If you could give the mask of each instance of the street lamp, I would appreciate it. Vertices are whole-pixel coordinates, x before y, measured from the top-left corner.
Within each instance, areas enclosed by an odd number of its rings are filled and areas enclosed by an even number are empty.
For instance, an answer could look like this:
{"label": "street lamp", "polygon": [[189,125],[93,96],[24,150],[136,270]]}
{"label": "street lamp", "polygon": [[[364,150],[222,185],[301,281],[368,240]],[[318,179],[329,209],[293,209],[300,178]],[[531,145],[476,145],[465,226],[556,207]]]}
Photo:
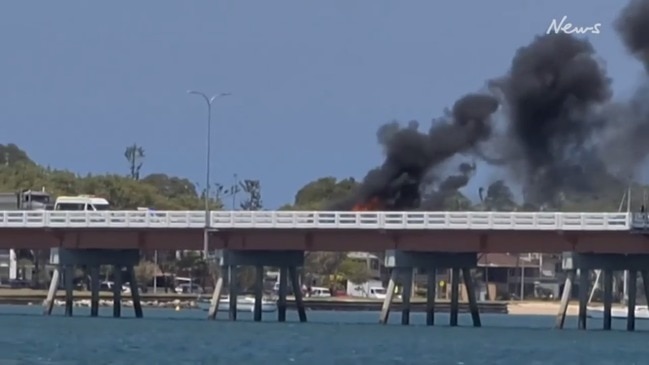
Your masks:
{"label": "street lamp", "polygon": [[224,93],[216,94],[209,98],[205,93],[198,91],[188,90],[187,94],[194,94],[200,96],[205,100],[208,109],[207,120],[207,133],[206,169],[206,183],[204,200],[205,202],[205,217],[204,242],[204,257],[206,261],[208,257],[209,229],[210,225],[210,208],[209,204],[210,192],[210,166],[211,144],[211,108],[214,101],[218,98],[232,95],[229,93]]}

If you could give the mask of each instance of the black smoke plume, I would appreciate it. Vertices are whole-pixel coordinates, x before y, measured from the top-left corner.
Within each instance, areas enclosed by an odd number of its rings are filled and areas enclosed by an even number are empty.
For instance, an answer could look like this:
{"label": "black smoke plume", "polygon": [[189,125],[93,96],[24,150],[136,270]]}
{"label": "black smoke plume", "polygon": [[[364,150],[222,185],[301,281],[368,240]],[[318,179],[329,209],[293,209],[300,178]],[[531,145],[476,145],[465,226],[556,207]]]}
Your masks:
{"label": "black smoke plume", "polygon": [[[334,209],[351,209],[354,205],[379,200],[385,210],[444,209],[448,198],[454,196],[459,188],[466,186],[475,169],[475,165],[461,164],[459,172],[444,176],[446,165],[462,155],[503,167],[523,187],[525,202],[534,206],[559,207],[564,196],[576,193],[595,197],[603,190],[620,189],[649,154],[649,85],[642,86],[628,102],[612,102],[611,81],[588,40],[563,33],[539,36],[516,52],[506,75],[488,82],[489,94],[470,94],[457,101],[449,115],[434,122],[428,133],[419,132],[418,123],[412,121],[406,128],[392,122],[380,128],[377,135],[386,155],[384,163],[367,174],[356,194],[346,201],[335,205]],[[649,0],[632,0],[621,12],[616,28],[630,53],[641,61],[649,73]],[[496,135],[494,128],[494,112],[500,108],[503,112],[504,134]],[[487,147],[491,153],[485,154],[482,147]]]}
{"label": "black smoke plume", "polygon": [[632,0],[622,11],[615,25],[624,43],[631,54],[635,56],[644,63],[647,72],[649,72],[649,1],[645,0]]}
{"label": "black smoke plume", "polygon": [[428,173],[435,167],[455,156],[456,154],[468,151],[480,142],[488,139],[491,133],[490,117],[498,108],[498,101],[492,96],[480,94],[469,94],[456,101],[450,116],[433,124],[428,133],[420,132],[418,122],[412,122],[404,129],[395,122],[385,125],[379,129],[377,135],[379,142],[384,148],[386,156],[384,163],[378,168],[371,171],[365,177],[357,194],[348,201],[337,204],[338,209],[349,209],[355,205],[377,199],[381,201],[385,210],[406,210],[418,208],[421,203],[420,185]]}
{"label": "black smoke plume", "polygon": [[588,146],[593,134],[604,126],[593,117],[595,107],[608,101],[611,96],[610,81],[597,59],[593,48],[586,39],[578,39],[568,34],[560,33],[538,37],[529,45],[518,50],[512,61],[511,69],[506,76],[491,83],[492,88],[501,90],[508,112],[508,134],[510,143],[501,145],[503,149],[502,154],[508,157],[508,165],[526,188],[526,200],[538,204],[553,200],[555,193],[567,185],[580,185],[582,189],[588,189],[588,174],[582,168],[589,158]]}
{"label": "black smoke plume", "polygon": [[[649,95],[647,84],[639,88],[631,100],[611,102],[611,82],[589,41],[561,33],[539,36],[528,46],[520,48],[513,59],[510,71],[505,77],[492,83],[493,88],[499,91],[508,114],[508,143],[500,144],[501,158],[517,180],[523,185],[526,202],[538,206],[559,207],[565,196],[579,194],[596,198],[603,192],[623,188],[649,154],[649,109],[646,105]],[[649,0],[632,0],[622,11],[616,23],[616,27],[629,52],[641,61],[649,72]]]}
{"label": "black smoke plume", "polygon": [[438,184],[422,184],[422,201],[419,208],[423,210],[431,211],[438,210],[443,210],[450,207],[453,210],[461,210],[464,208],[458,192],[458,190],[466,186],[476,169],[476,165],[464,162],[459,165],[457,173],[446,177]]}

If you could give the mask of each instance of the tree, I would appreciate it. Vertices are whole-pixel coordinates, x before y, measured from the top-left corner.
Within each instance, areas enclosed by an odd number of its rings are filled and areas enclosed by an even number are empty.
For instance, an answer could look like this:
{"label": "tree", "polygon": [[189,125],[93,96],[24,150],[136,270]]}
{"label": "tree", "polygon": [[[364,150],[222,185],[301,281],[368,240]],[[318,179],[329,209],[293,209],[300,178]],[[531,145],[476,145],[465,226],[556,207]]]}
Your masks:
{"label": "tree", "polygon": [[196,269],[200,264],[201,258],[200,254],[193,252],[189,252],[182,256],[181,259],[176,262],[176,267],[178,271],[185,274],[185,275],[190,277],[194,276]]}
{"label": "tree", "polygon": [[135,278],[140,286],[147,286],[149,282],[151,282],[156,275],[157,272],[157,268],[155,264],[149,261],[141,260],[138,265],[134,267]]}
{"label": "tree", "polygon": [[357,284],[361,284],[366,282],[372,278],[372,274],[365,262],[358,261],[345,258],[340,264],[338,269],[341,275],[347,280],[353,283]]}
{"label": "tree", "polygon": [[347,256],[347,253],[341,252],[307,252],[305,255],[305,270],[310,273],[316,275],[328,277],[336,274],[341,264]]}
{"label": "tree", "polygon": [[14,165],[20,163],[34,165],[34,163],[29,157],[26,152],[22,150],[16,145],[12,143],[8,143],[10,144],[4,145],[0,144],[0,164],[7,166]]}
{"label": "tree", "polygon": [[243,193],[247,195],[246,199],[242,201],[240,206],[242,208],[240,209],[252,211],[259,210],[263,208],[263,204],[261,196],[261,185],[259,180],[244,180],[240,182],[240,186]]}
{"label": "tree", "polygon": [[199,252],[187,252],[181,259],[176,262],[176,267],[179,273],[191,278],[196,278],[200,280],[200,284],[204,289],[207,283],[207,280],[210,276],[209,265]]}
{"label": "tree", "polygon": [[483,196],[484,192],[484,188],[480,188],[480,198],[486,210],[491,211],[512,211],[516,209],[516,205],[512,191],[503,180],[498,180],[489,185],[486,192],[486,196]]}
{"label": "tree", "polygon": [[[223,198],[229,195],[229,190],[223,184],[219,183],[214,183],[210,191],[210,195],[211,201],[219,202],[217,209],[222,209],[224,205],[223,204]],[[204,189],[201,194],[201,199],[204,200],[206,192]]]}
{"label": "tree", "polygon": [[240,289],[242,293],[251,290],[254,286],[256,278],[256,268],[248,266],[239,267],[236,271],[237,272],[236,277],[237,282]]}
{"label": "tree", "polygon": [[165,278],[164,283],[164,287],[165,293],[168,292],[171,284],[167,279],[167,275],[176,272],[177,269],[175,257],[174,255],[175,251],[158,251],[158,266],[162,274]]}
{"label": "tree", "polygon": [[[158,208],[159,209],[203,209],[203,195],[199,195],[195,184],[185,178],[176,177],[161,173],[153,173],[143,178],[141,182],[145,183],[148,187],[152,188],[156,195],[167,197],[169,200],[166,205]],[[211,202],[211,209],[216,210],[220,207],[220,203],[216,200]]]}
{"label": "tree", "polygon": [[229,194],[232,199],[232,208],[234,211],[236,204],[236,200],[237,194],[242,191],[241,190],[238,174],[235,173],[233,176],[233,183],[229,190]]}
{"label": "tree", "polygon": [[443,209],[447,211],[462,211],[473,210],[472,201],[459,191],[455,191],[449,195],[444,198],[443,203]]}
{"label": "tree", "polygon": [[104,281],[109,281],[109,280],[113,273],[113,266],[109,265],[101,265],[100,268],[100,276],[104,278]]}
{"label": "tree", "polygon": [[296,194],[293,204],[286,205],[281,208],[283,210],[322,210],[326,209],[333,204],[348,197],[359,185],[353,178],[349,178],[338,181],[335,177],[323,177],[309,183],[302,187]]}
{"label": "tree", "polygon": [[144,148],[134,143],[133,145],[126,147],[124,155],[129,163],[130,169],[130,177],[135,180],[139,180],[140,170],[143,164],[143,160],[145,156]]}

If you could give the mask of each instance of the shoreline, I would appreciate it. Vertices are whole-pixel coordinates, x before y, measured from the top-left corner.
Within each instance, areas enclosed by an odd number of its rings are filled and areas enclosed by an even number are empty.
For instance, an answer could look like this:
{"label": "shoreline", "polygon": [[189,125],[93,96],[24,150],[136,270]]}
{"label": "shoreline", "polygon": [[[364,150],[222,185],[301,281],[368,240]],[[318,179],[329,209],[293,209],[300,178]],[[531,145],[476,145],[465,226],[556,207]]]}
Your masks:
{"label": "shoreline", "polygon": [[[508,313],[514,315],[557,315],[559,311],[560,305],[560,301],[510,301],[508,304]],[[577,316],[579,311],[579,306],[578,301],[570,301],[565,315],[572,316]],[[603,307],[603,303],[599,302],[591,302],[587,307]],[[613,303],[611,308],[626,308],[626,306],[618,303]]]}
{"label": "shoreline", "polygon": [[[342,297],[332,297],[330,298],[303,298],[306,310],[332,311],[380,311],[383,300],[377,299]],[[176,308],[198,308],[197,302],[200,297],[196,295],[169,293],[140,293],[142,307]],[[47,295],[47,290],[17,289],[0,289],[0,304],[25,305],[42,305]],[[502,301],[477,303],[481,313],[507,313],[507,303]],[[73,306],[78,307],[85,307],[90,306],[91,293],[87,291],[73,291]],[[413,298],[411,302],[411,312],[426,312],[425,298]],[[99,292],[100,306],[113,306],[113,294],[109,292]],[[438,300],[435,304],[435,311],[439,313],[450,312],[450,300]],[[53,305],[58,306],[65,306],[65,294],[64,290],[58,290]],[[132,306],[132,298],[130,294],[122,293],[122,306]],[[296,308],[294,296],[287,296],[287,308],[292,309]],[[468,303],[460,301],[459,310],[462,314],[469,311]],[[401,301],[397,299],[392,303],[391,310],[396,311],[401,310]],[[203,294],[202,299],[211,299],[211,294]]]}
{"label": "shoreline", "polygon": [[[514,315],[557,315],[559,308],[559,301],[491,301],[487,302],[479,302],[480,313],[498,313]],[[331,298],[304,298],[306,308],[313,310],[368,311],[379,310],[383,300],[343,297],[335,297]],[[142,307],[153,308],[197,308],[197,295],[166,293],[140,293]],[[42,305],[47,295],[47,290],[15,289],[0,289],[0,304],[19,305]],[[87,291],[75,291],[73,294],[75,307],[90,307],[91,293]],[[414,298],[411,302],[411,312],[425,312],[425,298]],[[100,292],[100,307],[109,307],[113,305],[112,292]],[[435,311],[441,313],[449,311],[450,304],[449,300],[437,300]],[[55,299],[55,306],[65,306],[65,291],[58,290]],[[578,314],[578,302],[570,302],[567,311],[567,315],[573,316]],[[122,305],[128,307],[133,305],[131,295],[123,293],[122,298]],[[295,307],[294,297],[287,297],[287,305],[290,309]],[[468,306],[466,302],[460,302],[460,312],[468,312]],[[392,310],[400,310],[401,304],[400,300],[394,300]],[[597,307],[602,303],[592,303]],[[211,298],[210,294],[202,297]]]}

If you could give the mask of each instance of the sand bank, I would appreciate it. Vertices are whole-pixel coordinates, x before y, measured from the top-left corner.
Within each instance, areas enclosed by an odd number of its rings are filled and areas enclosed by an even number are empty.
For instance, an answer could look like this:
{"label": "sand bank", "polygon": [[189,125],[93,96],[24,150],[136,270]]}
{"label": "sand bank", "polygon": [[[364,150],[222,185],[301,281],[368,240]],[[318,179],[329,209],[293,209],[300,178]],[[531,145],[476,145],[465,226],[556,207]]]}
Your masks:
{"label": "sand bank", "polygon": [[[559,302],[528,302],[523,301],[519,302],[508,302],[508,313],[514,315],[556,315],[559,310]],[[578,311],[578,303],[570,303],[567,311],[567,315],[577,315]]]}

